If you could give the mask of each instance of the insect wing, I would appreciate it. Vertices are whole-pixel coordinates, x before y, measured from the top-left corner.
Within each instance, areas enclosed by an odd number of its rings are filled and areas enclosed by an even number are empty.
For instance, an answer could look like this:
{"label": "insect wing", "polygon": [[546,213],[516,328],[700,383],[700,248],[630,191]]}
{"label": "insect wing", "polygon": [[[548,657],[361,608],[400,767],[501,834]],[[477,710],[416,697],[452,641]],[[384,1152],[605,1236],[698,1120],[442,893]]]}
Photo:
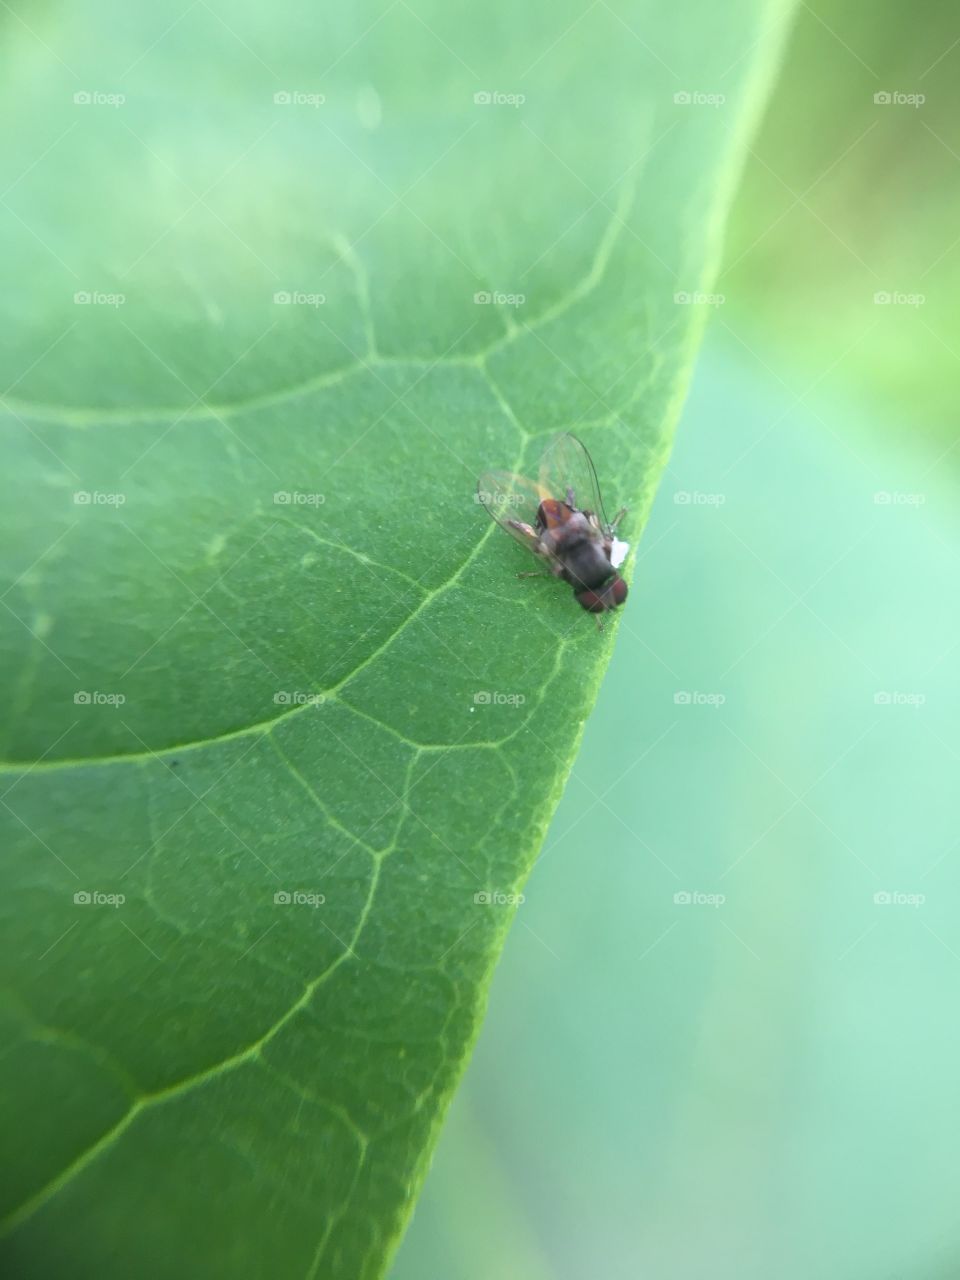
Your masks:
{"label": "insect wing", "polygon": [[543,453],[540,468],[540,487],[562,501],[567,502],[569,493],[573,494],[573,506],[578,509],[593,512],[605,530],[609,523],[604,510],[595,468],[586,448],[578,438],[566,432],[554,438]]}
{"label": "insect wing", "polygon": [[478,482],[477,501],[485,507],[494,520],[524,546],[535,554],[537,514],[541,501],[549,495],[530,479],[509,471],[489,471],[482,474]]}

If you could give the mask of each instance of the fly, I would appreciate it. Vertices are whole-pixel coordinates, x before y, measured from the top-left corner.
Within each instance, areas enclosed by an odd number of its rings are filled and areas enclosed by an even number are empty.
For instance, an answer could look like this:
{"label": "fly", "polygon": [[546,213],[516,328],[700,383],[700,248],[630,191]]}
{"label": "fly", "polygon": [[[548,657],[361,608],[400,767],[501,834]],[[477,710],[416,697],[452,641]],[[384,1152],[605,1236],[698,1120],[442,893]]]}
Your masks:
{"label": "fly", "polygon": [[610,522],[606,519],[594,465],[583,442],[568,432],[556,437],[543,453],[537,481],[506,471],[487,471],[478,480],[478,500],[501,526],[547,566],[541,573],[520,573],[519,577],[558,577],[569,584],[581,608],[598,615],[624,604],[628,586],[618,572],[629,548],[614,535],[627,508],[621,508]]}

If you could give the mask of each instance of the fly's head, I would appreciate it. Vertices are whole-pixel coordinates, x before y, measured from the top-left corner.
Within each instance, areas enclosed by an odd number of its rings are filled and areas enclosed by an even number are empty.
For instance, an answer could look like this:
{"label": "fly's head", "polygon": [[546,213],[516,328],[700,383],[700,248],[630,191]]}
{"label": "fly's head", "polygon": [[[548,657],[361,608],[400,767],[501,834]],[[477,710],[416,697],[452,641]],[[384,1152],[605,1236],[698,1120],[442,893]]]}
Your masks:
{"label": "fly's head", "polygon": [[589,612],[597,614],[612,610],[622,605],[626,600],[628,591],[626,582],[618,574],[601,588],[587,588],[575,592],[575,597],[583,609]]}

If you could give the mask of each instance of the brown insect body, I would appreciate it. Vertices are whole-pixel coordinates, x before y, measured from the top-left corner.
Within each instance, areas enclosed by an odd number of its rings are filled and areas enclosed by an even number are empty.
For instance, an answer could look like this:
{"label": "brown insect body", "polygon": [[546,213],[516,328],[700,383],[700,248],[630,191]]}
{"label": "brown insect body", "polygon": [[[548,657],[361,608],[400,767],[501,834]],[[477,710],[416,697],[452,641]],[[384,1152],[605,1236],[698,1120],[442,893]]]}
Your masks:
{"label": "brown insect body", "polygon": [[[612,522],[605,519],[595,470],[585,446],[575,437],[567,434],[557,437],[543,454],[539,483],[509,472],[486,472],[478,483],[478,499],[505,530],[547,565],[547,573],[568,582],[582,608],[597,615],[620,606],[627,597],[627,585],[617,572],[628,547],[616,539],[615,530],[626,509],[619,511]],[[578,492],[594,503],[592,509],[580,508],[576,505]]]}

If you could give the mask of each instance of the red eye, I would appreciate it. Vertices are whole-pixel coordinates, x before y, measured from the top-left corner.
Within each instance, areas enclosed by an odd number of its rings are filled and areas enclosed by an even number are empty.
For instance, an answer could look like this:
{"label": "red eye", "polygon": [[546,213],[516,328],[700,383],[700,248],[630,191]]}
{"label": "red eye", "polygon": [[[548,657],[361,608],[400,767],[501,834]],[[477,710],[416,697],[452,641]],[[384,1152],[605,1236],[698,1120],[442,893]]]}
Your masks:
{"label": "red eye", "polygon": [[611,610],[623,603],[628,593],[627,586],[623,579],[618,577],[600,591],[586,590],[576,593],[576,598],[584,610],[595,613]]}
{"label": "red eye", "polygon": [[604,601],[604,597],[598,592],[590,590],[585,590],[575,594],[578,601],[583,608],[590,612],[602,612],[606,610],[607,606]]}

